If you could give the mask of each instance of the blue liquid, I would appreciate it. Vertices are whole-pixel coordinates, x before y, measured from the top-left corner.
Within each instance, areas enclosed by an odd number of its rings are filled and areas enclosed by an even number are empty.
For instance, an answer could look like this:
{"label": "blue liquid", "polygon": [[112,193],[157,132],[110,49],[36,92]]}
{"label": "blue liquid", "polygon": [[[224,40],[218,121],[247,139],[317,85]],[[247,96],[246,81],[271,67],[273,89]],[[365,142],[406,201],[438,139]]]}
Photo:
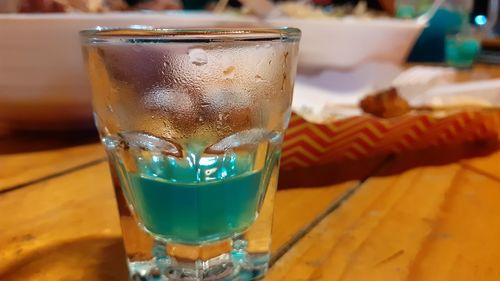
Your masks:
{"label": "blue liquid", "polygon": [[135,175],[129,175],[132,191],[135,198],[135,211],[146,229],[159,237],[185,243],[197,243],[231,237],[236,233],[240,233],[250,226],[256,217],[258,203],[261,172],[255,172],[222,180],[195,184],[172,182],[161,179]]}
{"label": "blue liquid", "polygon": [[449,65],[463,68],[472,66],[472,65],[480,50],[480,45],[477,39],[473,38],[465,38],[461,39],[452,37],[446,38],[446,60]]}
{"label": "blue liquid", "polygon": [[[232,237],[245,231],[255,220],[269,181],[270,172],[277,163],[279,158],[279,153],[271,152],[268,159],[262,169],[255,169],[255,154],[246,152],[199,156],[199,152],[189,154],[184,158],[178,158],[170,156],[156,155],[145,157],[144,152],[134,151],[126,151],[129,161],[127,169],[123,155],[114,154],[115,165],[122,189],[139,222],[145,229],[156,237],[177,243],[188,244],[200,244]],[[130,166],[132,161],[134,169]]]}

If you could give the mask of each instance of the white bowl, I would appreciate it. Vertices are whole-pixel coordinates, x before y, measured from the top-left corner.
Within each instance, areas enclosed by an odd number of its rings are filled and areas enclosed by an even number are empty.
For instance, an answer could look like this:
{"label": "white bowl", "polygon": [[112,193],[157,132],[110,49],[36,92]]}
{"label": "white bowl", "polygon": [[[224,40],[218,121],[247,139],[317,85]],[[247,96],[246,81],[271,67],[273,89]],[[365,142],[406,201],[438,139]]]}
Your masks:
{"label": "white bowl", "polygon": [[91,112],[90,89],[83,64],[78,31],[98,26],[119,27],[134,25],[145,25],[171,27],[206,26],[213,26],[229,21],[237,23],[239,18],[232,16],[216,16],[205,13],[119,13],[95,14],[0,14],[0,121],[11,127],[26,129],[65,129],[91,127]]}
{"label": "white bowl", "polygon": [[169,27],[210,27],[224,25],[239,26],[250,25],[296,26],[303,30],[303,37],[301,41],[299,67],[316,68],[352,68],[366,61],[379,60],[400,63],[405,59],[414,41],[424,26],[411,21],[385,19],[336,19],[320,20],[276,19],[265,21],[260,21],[254,18],[231,15],[214,15],[206,13],[193,13],[174,12],[170,13],[119,13],[97,14],[4,14],[0,16],[0,121],[15,128],[32,129],[76,129],[84,127],[91,127],[91,107],[89,86],[83,65],[79,42],[78,31],[99,26],[121,27],[132,25],[145,25]]}
{"label": "white bowl", "polygon": [[376,61],[400,64],[405,61],[416,40],[426,25],[413,20],[406,20],[390,18],[365,18],[345,17],[343,18],[313,19],[292,19],[288,18],[269,20],[273,25],[282,26],[292,26],[301,29],[302,33],[300,48],[299,65],[302,67],[351,68],[355,67],[366,62]]}

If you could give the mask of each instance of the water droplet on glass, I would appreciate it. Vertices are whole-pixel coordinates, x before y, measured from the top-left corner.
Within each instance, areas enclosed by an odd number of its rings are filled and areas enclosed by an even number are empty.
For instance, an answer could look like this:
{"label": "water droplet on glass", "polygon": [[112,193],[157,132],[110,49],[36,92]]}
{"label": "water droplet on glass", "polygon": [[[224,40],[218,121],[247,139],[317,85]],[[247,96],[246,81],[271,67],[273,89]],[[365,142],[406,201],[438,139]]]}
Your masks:
{"label": "water droplet on glass", "polygon": [[204,65],[208,63],[208,57],[207,53],[203,49],[197,48],[193,48],[188,51],[189,58],[189,62],[198,66]]}
{"label": "water droplet on glass", "polygon": [[283,72],[283,78],[281,86],[281,90],[284,90],[285,84],[287,80],[287,77],[286,72]]}
{"label": "water droplet on glass", "polygon": [[226,79],[232,79],[234,77],[235,71],[236,68],[234,66],[230,66],[226,68],[223,72],[224,75]]}
{"label": "water droplet on glass", "polygon": [[265,82],[265,78],[264,80],[260,75],[256,74],[258,75],[255,75],[255,81],[258,82]]}

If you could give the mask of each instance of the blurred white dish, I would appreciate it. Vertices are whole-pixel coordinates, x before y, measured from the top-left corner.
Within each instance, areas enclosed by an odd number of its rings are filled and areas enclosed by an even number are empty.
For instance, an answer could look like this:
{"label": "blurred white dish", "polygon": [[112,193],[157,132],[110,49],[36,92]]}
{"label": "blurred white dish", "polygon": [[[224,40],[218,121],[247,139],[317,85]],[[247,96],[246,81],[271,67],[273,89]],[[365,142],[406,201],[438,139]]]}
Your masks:
{"label": "blurred white dish", "polygon": [[83,127],[91,127],[91,110],[90,89],[83,65],[78,33],[80,30],[92,28],[97,26],[120,27],[134,25],[146,25],[168,27],[213,26],[228,22],[245,24],[245,20],[239,21],[240,17],[225,15],[214,15],[206,13],[177,13],[118,13],[96,14],[0,14],[0,121],[10,127],[26,129],[77,129]]}
{"label": "blurred white dish", "polygon": [[16,128],[31,129],[77,129],[83,127],[91,127],[91,112],[90,91],[82,61],[79,44],[78,31],[99,26],[120,27],[132,25],[146,25],[166,27],[211,27],[224,25],[233,27],[253,25],[294,26],[299,27],[303,33],[300,50],[299,68],[352,68],[369,61],[383,61],[393,63],[401,63],[405,58],[414,41],[424,26],[415,22],[392,19],[358,19],[352,18],[334,19],[276,19],[261,21],[251,17],[223,14],[175,12],[157,13],[135,13],[75,14],[0,14],[0,122]]}
{"label": "blurred white dish", "polygon": [[367,18],[345,17],[343,18],[299,19],[286,18],[269,20],[273,25],[282,26],[292,26],[301,29],[302,35],[300,46],[299,66],[304,67],[351,68],[370,61],[388,62],[396,64],[404,63],[410,51],[426,24],[412,20],[407,20],[388,18]]}

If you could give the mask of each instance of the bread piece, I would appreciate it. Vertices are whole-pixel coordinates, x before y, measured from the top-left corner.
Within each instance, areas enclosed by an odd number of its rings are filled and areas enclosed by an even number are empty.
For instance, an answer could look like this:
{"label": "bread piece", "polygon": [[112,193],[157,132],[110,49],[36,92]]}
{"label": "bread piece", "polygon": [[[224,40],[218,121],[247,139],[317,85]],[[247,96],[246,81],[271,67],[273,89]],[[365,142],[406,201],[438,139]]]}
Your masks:
{"label": "bread piece", "polygon": [[369,113],[375,116],[384,118],[388,118],[400,116],[405,114],[409,112],[411,108],[406,100],[399,96],[398,91],[394,88],[389,88],[389,89],[379,92],[373,95],[370,95],[361,100],[360,105],[361,109],[366,113]]}

